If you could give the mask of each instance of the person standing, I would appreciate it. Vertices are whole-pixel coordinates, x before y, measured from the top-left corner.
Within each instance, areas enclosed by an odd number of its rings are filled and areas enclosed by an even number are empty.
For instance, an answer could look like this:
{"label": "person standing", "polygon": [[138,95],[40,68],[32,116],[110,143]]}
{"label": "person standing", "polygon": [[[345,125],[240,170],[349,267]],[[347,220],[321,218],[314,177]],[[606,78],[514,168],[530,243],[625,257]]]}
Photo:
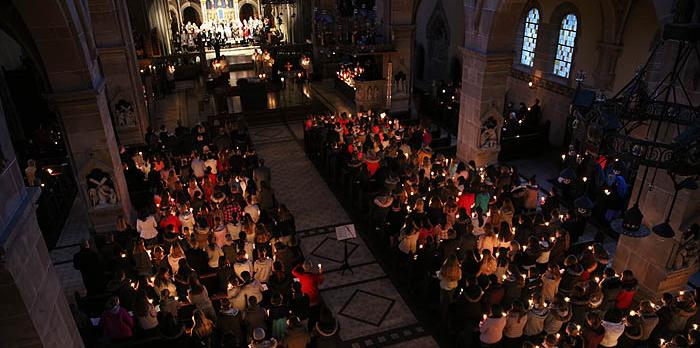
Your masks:
{"label": "person standing", "polygon": [[300,281],[302,292],[309,297],[309,316],[308,327],[312,329],[319,319],[321,303],[321,300],[318,287],[323,282],[324,278],[321,270],[319,267],[318,272],[313,272],[311,261],[307,260],[301,265],[299,265],[292,270],[292,274]]}
{"label": "person standing", "polygon": [[101,260],[99,254],[95,251],[91,249],[89,241],[84,240],[82,244],[79,252],[74,255],[73,260],[73,264],[75,269],[80,271],[83,281],[87,291],[88,295],[95,295],[104,291],[105,278]]}

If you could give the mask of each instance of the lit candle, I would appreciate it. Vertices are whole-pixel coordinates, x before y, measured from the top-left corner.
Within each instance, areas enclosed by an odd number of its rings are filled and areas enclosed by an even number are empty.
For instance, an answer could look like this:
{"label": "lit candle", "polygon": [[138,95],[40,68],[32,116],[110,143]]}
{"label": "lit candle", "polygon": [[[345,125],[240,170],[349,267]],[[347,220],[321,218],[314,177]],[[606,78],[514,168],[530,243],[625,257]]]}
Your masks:
{"label": "lit candle", "polygon": [[121,253],[121,255],[119,255],[123,258],[126,258],[126,253]]}
{"label": "lit candle", "polygon": [[632,309],[629,313],[630,316],[636,316],[637,314],[637,312],[633,310]]}
{"label": "lit candle", "polygon": [[322,264],[319,263],[317,266],[320,273],[322,270]]}
{"label": "lit candle", "polygon": [[488,317],[485,313],[483,316],[483,320],[486,320]]}
{"label": "lit candle", "polygon": [[565,297],[564,300],[564,301],[568,303],[569,301],[570,303],[570,298],[569,297]]}

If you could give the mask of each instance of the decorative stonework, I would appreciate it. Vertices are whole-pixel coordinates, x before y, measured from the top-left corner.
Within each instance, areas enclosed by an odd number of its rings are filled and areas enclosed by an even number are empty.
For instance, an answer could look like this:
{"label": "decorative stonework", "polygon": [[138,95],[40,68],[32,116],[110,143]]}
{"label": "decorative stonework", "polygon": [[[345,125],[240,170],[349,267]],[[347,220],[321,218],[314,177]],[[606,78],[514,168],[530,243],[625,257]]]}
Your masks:
{"label": "decorative stonework", "polygon": [[500,143],[498,122],[493,116],[488,116],[482,123],[480,130],[479,142],[478,145],[480,149],[493,149],[498,147]]}
{"label": "decorative stonework", "polygon": [[111,177],[104,171],[98,168],[93,168],[86,176],[88,194],[91,207],[101,207],[115,205],[117,204],[117,197]]}
{"label": "decorative stonework", "polygon": [[124,99],[119,99],[113,106],[114,115],[115,121],[116,126],[120,128],[123,127],[133,127],[137,126],[137,120],[134,108],[131,102]]}

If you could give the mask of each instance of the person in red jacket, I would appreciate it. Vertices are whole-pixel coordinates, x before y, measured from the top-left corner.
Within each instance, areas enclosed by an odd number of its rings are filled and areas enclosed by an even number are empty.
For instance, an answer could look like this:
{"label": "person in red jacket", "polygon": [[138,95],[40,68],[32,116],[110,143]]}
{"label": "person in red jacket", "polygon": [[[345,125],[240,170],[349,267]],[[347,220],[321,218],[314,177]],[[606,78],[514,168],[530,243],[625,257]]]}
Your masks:
{"label": "person in red jacket", "polygon": [[321,300],[319,292],[319,286],[324,280],[321,267],[318,267],[318,272],[314,272],[312,263],[307,259],[305,262],[292,269],[292,273],[296,279],[300,282],[302,292],[309,297],[309,316],[308,327],[312,328],[319,319],[321,304]]}
{"label": "person in red jacket", "polygon": [[131,337],[134,324],[133,319],[129,313],[124,308],[120,306],[119,298],[117,296],[113,296],[106,302],[105,309],[100,319],[100,325],[103,330],[103,335],[111,341],[122,341]]}
{"label": "person in red jacket", "polygon": [[632,304],[633,300],[638,288],[638,283],[631,270],[626,270],[622,272],[621,283],[621,289],[618,294],[616,298],[616,302],[615,307],[622,310],[625,310],[630,308]]}
{"label": "person in red jacket", "polygon": [[161,220],[159,224],[162,229],[166,229],[168,225],[172,225],[174,227],[173,232],[178,233],[182,230],[181,229],[182,224],[176,214],[176,208],[171,208],[167,216]]}
{"label": "person in red jacket", "polygon": [[472,191],[471,193],[466,187],[462,192],[462,194],[458,197],[457,204],[458,208],[464,208],[467,212],[467,213],[471,215],[471,209],[475,202],[475,195]]}

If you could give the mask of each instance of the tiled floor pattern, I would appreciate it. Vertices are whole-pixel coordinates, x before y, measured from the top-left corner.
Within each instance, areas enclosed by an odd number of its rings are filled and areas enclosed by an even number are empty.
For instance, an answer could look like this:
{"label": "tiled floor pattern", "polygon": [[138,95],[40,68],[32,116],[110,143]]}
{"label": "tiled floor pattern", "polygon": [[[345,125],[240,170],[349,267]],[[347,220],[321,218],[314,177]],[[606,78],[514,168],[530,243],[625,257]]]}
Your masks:
{"label": "tiled floor pattern", "polygon": [[295,216],[302,252],[315,264],[322,264],[326,280],[321,286],[321,294],[325,302],[336,316],[341,328],[340,335],[342,340],[354,347],[384,346],[413,340],[426,335],[419,343],[421,347],[437,347],[436,343],[424,330],[361,238],[347,240],[348,263],[352,266],[352,272],[341,272],[346,242],[336,240],[335,226],[349,224],[350,218],[306,156],[298,142],[303,134],[300,123],[289,126],[277,124],[250,129],[251,138],[261,156],[273,172],[272,184],[279,201],[287,205]]}
{"label": "tiled floor pattern", "polygon": [[335,89],[333,80],[331,79],[311,83],[311,89],[316,97],[331,111],[341,113],[345,112],[348,113],[354,113],[355,107],[343,96]]}
{"label": "tiled floor pattern", "polygon": [[272,169],[272,187],[274,188],[277,200],[285,204],[295,216],[297,229],[302,230],[350,221],[348,216],[307,157],[291,131],[284,125],[278,125],[250,128],[251,138],[259,154],[265,161],[266,165]]}

